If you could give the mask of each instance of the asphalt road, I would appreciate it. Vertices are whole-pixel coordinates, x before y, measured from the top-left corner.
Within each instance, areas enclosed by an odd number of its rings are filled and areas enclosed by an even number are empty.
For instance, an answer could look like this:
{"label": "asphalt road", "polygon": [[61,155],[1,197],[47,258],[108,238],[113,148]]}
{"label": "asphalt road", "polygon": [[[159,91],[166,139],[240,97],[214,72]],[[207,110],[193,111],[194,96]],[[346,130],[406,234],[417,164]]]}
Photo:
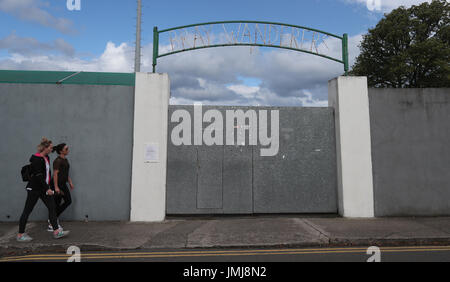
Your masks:
{"label": "asphalt road", "polygon": [[65,252],[56,253],[33,254],[22,256],[13,256],[0,258],[0,262],[65,262],[70,261],[93,262],[250,262],[254,263],[263,262],[363,262],[370,261],[393,262],[450,262],[450,246],[410,246],[406,247],[385,247],[368,249],[367,247],[327,248],[305,248],[291,249],[287,248],[261,249],[193,249],[129,251],[125,252],[116,251],[110,252],[78,252],[77,247]]}

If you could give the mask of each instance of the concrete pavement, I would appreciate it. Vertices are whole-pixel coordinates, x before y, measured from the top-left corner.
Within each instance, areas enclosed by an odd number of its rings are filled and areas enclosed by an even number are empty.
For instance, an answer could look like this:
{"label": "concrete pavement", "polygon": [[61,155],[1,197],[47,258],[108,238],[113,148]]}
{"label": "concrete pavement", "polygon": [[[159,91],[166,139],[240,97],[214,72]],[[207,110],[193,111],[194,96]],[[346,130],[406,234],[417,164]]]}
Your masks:
{"label": "concrete pavement", "polygon": [[0,256],[45,252],[64,252],[70,246],[74,245],[80,247],[82,251],[163,249],[185,248],[225,248],[238,247],[245,248],[268,247],[296,247],[365,246],[432,245],[450,245],[450,217],[387,218],[353,219],[325,216],[281,215],[275,216],[234,216],[178,218],[168,218],[164,222],[154,223],[114,222],[62,222],[65,229],[71,231],[69,237],[55,240],[47,230],[46,222],[32,222],[27,225],[27,233],[35,239],[29,243],[20,243],[14,240],[18,229],[18,223],[0,223]]}

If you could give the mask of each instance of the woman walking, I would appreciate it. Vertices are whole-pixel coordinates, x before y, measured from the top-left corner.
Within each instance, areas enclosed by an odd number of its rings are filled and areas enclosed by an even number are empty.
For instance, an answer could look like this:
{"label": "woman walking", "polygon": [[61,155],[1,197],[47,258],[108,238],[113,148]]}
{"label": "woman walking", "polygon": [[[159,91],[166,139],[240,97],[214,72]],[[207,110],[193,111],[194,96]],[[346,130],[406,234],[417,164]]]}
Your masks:
{"label": "woman walking", "polygon": [[[59,218],[66,208],[72,203],[70,191],[67,185],[67,182],[70,186],[70,189],[73,190],[74,188],[71,178],[69,176],[69,170],[70,166],[68,161],[66,157],[69,153],[69,149],[66,143],[61,143],[52,149],[57,152],[58,156],[53,163],[54,176],[53,180],[56,194],[55,196],[56,210],[56,216]],[[53,230],[49,220],[49,231]],[[60,226],[58,220],[58,225]]]}
{"label": "woman walking", "polygon": [[47,155],[52,151],[53,146],[51,141],[44,137],[38,147],[38,152],[30,157],[31,166],[30,179],[26,187],[27,193],[27,197],[24,209],[20,219],[19,228],[19,232],[17,236],[17,241],[22,242],[27,242],[33,240],[25,231],[26,225],[28,218],[37,202],[39,198],[42,200],[48,209],[50,221],[53,228],[53,237],[56,239],[63,237],[69,234],[69,231],[64,231],[58,227],[54,198],[53,197],[54,193],[50,188],[51,171],[50,168],[50,159]]}

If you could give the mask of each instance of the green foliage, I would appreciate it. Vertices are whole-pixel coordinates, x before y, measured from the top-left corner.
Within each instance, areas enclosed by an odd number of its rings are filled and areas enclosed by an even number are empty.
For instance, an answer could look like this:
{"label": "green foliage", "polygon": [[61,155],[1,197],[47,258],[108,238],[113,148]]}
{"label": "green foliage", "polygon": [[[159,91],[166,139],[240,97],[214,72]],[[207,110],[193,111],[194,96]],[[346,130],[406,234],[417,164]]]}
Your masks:
{"label": "green foliage", "polygon": [[369,87],[421,88],[432,87],[450,87],[450,4],[445,0],[434,0],[430,3],[426,3],[406,9],[402,6],[385,15],[383,19],[363,37],[360,47],[361,52],[351,70],[349,74],[357,76],[367,76]]}

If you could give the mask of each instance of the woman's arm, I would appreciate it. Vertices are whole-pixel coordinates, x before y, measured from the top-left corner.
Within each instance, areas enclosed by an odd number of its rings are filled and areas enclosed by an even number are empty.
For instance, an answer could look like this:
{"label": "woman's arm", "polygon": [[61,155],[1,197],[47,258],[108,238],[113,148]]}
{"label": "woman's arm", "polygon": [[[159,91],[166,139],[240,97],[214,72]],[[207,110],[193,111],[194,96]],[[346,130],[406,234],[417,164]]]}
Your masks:
{"label": "woman's arm", "polygon": [[74,188],[74,186],[70,177],[68,177],[68,180],[71,190],[75,189]]}
{"label": "woman's arm", "polygon": [[[42,163],[39,159],[35,159],[31,161],[32,175],[32,177],[35,178],[35,183],[41,187],[38,187],[45,191],[49,190],[50,188],[48,184],[47,184],[45,180],[46,176],[45,167],[45,163],[44,164],[44,170],[42,170]],[[42,160],[42,161],[46,162],[43,159]]]}

